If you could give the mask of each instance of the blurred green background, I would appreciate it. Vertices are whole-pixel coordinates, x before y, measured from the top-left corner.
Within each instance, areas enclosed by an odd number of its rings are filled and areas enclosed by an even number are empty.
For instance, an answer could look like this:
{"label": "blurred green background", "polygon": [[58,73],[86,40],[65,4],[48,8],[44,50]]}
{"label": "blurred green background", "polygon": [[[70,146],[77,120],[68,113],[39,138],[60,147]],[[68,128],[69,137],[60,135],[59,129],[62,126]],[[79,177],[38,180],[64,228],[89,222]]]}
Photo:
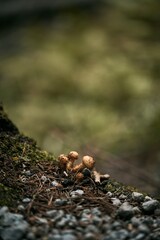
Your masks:
{"label": "blurred green background", "polygon": [[65,8],[35,11],[30,14],[0,15],[1,24],[0,37],[0,99],[10,117],[16,124],[22,132],[36,139],[39,145],[46,150],[51,152],[56,156],[62,153],[66,153],[71,150],[76,150],[83,154],[92,154],[97,160],[97,167],[109,173],[114,177],[127,183],[135,185],[153,193],[159,192],[160,172],[160,67],[160,38],[159,29],[160,17],[159,13],[160,5],[159,1],[154,0],[128,1],[118,1],[105,1],[84,6],[74,6]]}

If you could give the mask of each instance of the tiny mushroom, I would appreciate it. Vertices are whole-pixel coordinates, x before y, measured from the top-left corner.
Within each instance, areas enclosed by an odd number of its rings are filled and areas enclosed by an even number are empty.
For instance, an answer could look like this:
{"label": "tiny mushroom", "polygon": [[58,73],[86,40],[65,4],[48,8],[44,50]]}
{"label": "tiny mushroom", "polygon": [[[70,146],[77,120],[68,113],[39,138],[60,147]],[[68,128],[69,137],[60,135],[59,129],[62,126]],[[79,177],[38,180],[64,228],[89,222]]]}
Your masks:
{"label": "tiny mushroom", "polygon": [[68,157],[66,155],[62,154],[60,156],[59,154],[58,161],[59,159],[59,164],[60,168],[64,169],[65,171],[66,167],[66,166],[68,162]]}
{"label": "tiny mushroom", "polygon": [[69,161],[68,161],[66,166],[66,170],[70,170],[68,171],[72,170],[72,169],[74,165],[74,161],[77,160],[79,155],[78,152],[74,151],[72,151],[67,155],[69,156],[67,156]]}
{"label": "tiny mushroom", "polygon": [[98,172],[95,170],[94,169],[93,174],[94,178],[96,183],[100,183],[102,178],[103,180],[108,179],[110,178],[110,175],[109,174],[105,174],[103,175]]}
{"label": "tiny mushroom", "polygon": [[84,174],[80,172],[79,171],[76,175],[76,180],[79,181],[83,179],[84,179]]}
{"label": "tiny mushroom", "polygon": [[90,156],[84,156],[81,163],[72,168],[72,171],[75,172],[79,172],[83,170],[84,168],[88,168],[88,169],[92,170],[95,164],[95,160]]}

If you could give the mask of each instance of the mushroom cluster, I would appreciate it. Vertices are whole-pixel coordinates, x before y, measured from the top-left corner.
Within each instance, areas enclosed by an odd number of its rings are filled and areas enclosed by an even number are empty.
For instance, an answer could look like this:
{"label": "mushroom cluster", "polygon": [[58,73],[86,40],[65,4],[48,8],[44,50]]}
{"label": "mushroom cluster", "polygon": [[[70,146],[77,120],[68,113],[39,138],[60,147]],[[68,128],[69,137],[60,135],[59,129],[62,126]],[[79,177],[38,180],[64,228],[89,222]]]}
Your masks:
{"label": "mushroom cluster", "polygon": [[68,174],[72,173],[75,174],[75,178],[79,181],[83,179],[87,176],[92,176],[96,183],[100,183],[101,181],[101,179],[108,179],[110,176],[108,174],[102,175],[95,170],[95,161],[93,158],[93,157],[86,155],[82,157],[82,159],[81,163],[77,164],[75,164],[75,161],[78,160],[79,156],[78,152],[74,151],[70,151],[68,155],[62,154],[60,154],[58,158],[59,164],[59,168]]}

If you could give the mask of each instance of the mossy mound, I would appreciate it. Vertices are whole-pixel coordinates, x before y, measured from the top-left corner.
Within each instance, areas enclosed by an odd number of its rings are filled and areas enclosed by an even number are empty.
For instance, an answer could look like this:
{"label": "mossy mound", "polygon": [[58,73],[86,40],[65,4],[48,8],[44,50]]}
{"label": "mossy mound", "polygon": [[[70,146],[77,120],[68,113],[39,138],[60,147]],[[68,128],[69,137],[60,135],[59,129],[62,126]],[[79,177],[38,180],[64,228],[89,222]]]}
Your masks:
{"label": "mossy mound", "polygon": [[5,205],[12,205],[14,201],[20,198],[20,190],[16,184],[16,178],[15,181],[12,179],[17,177],[17,170],[20,162],[25,162],[29,164],[33,164],[37,162],[42,160],[49,161],[55,161],[55,157],[45,151],[43,151],[37,147],[36,142],[32,139],[21,134],[16,126],[12,122],[4,111],[2,106],[0,106],[0,184],[0,206]]}
{"label": "mossy mound", "polygon": [[[53,155],[39,148],[34,140],[21,134],[16,126],[12,122],[4,111],[1,105],[0,110],[0,159],[0,206],[6,205],[14,207],[18,202],[22,201],[24,197],[28,197],[34,200],[34,212],[37,205],[40,204],[44,207],[44,205],[50,207],[51,202],[53,202],[53,197],[59,197],[63,196],[64,192],[73,189],[76,185],[82,187],[83,183],[76,182],[75,176],[71,174],[64,176],[64,172],[58,167],[56,159]],[[135,188],[125,186],[112,179],[108,180],[97,186],[92,179],[87,179],[90,181],[85,185],[86,193],[86,199],[91,199],[95,201],[100,195],[103,199],[106,205],[106,209],[108,212],[112,212],[114,208],[106,197],[105,193],[109,191],[118,196],[121,194],[131,195]],[[54,180],[59,181],[61,186],[61,190],[54,189],[50,183]],[[63,187],[62,181],[72,181],[72,186]],[[45,177],[48,179],[46,183],[41,180]],[[95,205],[100,203],[94,202]]]}

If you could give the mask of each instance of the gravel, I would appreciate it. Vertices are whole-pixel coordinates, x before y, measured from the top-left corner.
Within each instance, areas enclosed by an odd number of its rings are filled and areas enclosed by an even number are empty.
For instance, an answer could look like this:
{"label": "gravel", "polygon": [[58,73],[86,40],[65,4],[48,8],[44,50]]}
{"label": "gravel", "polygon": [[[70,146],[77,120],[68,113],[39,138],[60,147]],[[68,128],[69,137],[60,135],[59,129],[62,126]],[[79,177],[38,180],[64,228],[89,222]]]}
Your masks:
{"label": "gravel", "polygon": [[[0,240],[10,240],[14,239],[19,240],[39,240],[37,239],[46,240],[98,240],[146,240],[160,240],[160,217],[158,213],[160,210],[160,202],[149,197],[145,197],[140,193],[134,191],[130,197],[122,194],[118,196],[109,193],[108,196],[115,206],[116,210],[113,214],[109,215],[104,212],[103,210],[98,207],[94,207],[86,208],[81,205],[81,200],[74,199],[75,201],[79,201],[76,209],[70,212],[65,211],[66,206],[71,203],[69,198],[58,198],[54,201],[55,209],[45,210],[44,214],[38,216],[34,215],[29,218],[25,218],[24,210],[27,204],[24,200],[17,207],[17,213],[14,213],[5,206],[0,208]],[[78,189],[71,192],[69,196],[75,195],[82,199],[84,194],[83,190]]]}

